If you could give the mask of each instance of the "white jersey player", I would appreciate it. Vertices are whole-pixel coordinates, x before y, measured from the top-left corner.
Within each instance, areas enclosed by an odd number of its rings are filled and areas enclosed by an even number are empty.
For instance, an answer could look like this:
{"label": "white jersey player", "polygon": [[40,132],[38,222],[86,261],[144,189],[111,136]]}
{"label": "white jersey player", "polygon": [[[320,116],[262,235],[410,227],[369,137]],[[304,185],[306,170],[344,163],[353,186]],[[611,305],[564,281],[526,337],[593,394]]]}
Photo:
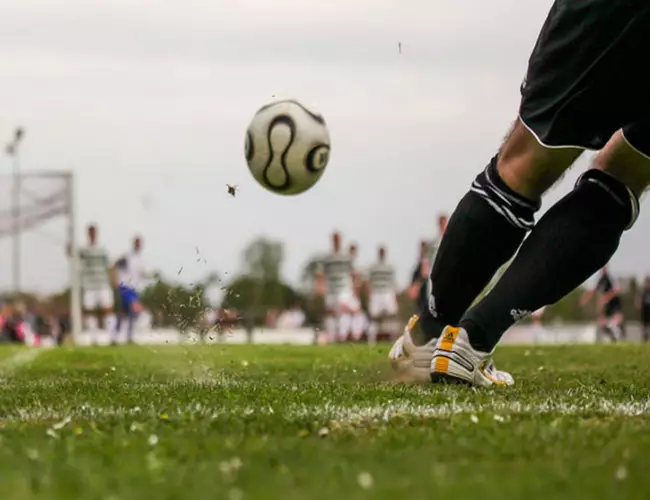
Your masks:
{"label": "white jersey player", "polygon": [[357,268],[358,247],[356,243],[352,243],[349,247],[349,254],[351,259],[352,271],[351,270],[354,295],[354,300],[351,305],[350,318],[344,318],[344,322],[347,321],[350,323],[348,328],[352,339],[356,341],[360,340],[367,328],[368,320],[366,315],[362,308],[361,299],[361,295],[365,285],[364,278],[362,274]]}
{"label": "white jersey player", "polygon": [[372,266],[369,271],[369,286],[370,290],[369,301],[369,312],[371,319],[370,337],[369,340],[374,344],[379,328],[379,323],[385,320],[392,319],[396,319],[398,312],[397,293],[394,267],[386,262],[386,251],[384,247],[379,247],[377,263]]}
{"label": "white jersey player", "polygon": [[114,304],[113,289],[110,276],[110,265],[107,251],[97,243],[97,228],[93,225],[89,225],[87,229],[88,242],[87,246],[79,249],[80,273],[80,283],[82,291],[82,303],[86,327],[93,329],[94,325],[91,320],[97,314],[100,328],[105,328],[104,321],[108,315],[112,315]]}
{"label": "white jersey player", "polygon": [[[349,245],[348,252],[351,260],[351,264],[352,270],[351,270],[353,289],[356,297],[359,298],[361,288],[363,287],[363,280],[361,275],[356,266],[358,254],[358,246],[354,243]],[[357,307],[360,308],[360,303]]]}
{"label": "white jersey player", "polygon": [[369,269],[369,284],[370,288],[369,307],[370,314],[373,319],[381,317],[397,315],[397,297],[395,275],[394,267],[386,262],[386,251],[384,247],[380,247],[378,251],[378,262]]}
{"label": "white jersey player", "polygon": [[127,342],[132,343],[135,323],[139,315],[144,311],[139,296],[143,288],[145,276],[141,255],[142,247],[142,239],[138,236],[133,239],[133,248],[126,256],[118,260],[115,266],[117,275],[119,294],[120,292],[121,312],[114,333],[113,342],[117,343],[122,324],[122,320],[125,316],[127,320]]}
{"label": "white jersey player", "polygon": [[351,256],[341,251],[341,239],[340,234],[335,232],[332,236],[332,252],[323,259],[320,279],[324,283],[320,291],[325,297],[325,306],[327,315],[325,328],[330,337],[335,336],[340,340],[345,340],[349,331],[349,317],[358,307],[358,300],[355,295],[352,272],[353,268]]}

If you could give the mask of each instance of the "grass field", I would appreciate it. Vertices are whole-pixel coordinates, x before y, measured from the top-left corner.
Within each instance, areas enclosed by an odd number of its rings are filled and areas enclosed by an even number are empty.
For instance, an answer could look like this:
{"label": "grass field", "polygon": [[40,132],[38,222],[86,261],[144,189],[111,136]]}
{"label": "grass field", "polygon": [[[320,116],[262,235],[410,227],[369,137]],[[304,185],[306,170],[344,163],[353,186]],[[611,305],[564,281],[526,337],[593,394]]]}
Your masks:
{"label": "grass field", "polygon": [[0,348],[0,497],[4,500],[34,498],[87,499],[329,499],[542,498],[647,498],[650,491],[650,347],[633,345],[608,346],[503,348],[496,359],[518,379],[515,388],[478,391],[460,387],[410,386],[391,384],[385,365],[387,347],[188,346],[91,348],[39,350]]}

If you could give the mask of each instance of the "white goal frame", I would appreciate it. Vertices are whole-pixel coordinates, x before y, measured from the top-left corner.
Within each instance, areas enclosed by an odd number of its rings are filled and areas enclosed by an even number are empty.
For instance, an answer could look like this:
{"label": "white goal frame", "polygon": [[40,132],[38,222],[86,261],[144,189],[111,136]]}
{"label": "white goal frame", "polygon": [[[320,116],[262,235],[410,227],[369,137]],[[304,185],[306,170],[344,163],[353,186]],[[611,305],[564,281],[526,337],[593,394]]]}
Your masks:
{"label": "white goal frame", "polygon": [[[63,216],[67,219],[66,236],[66,246],[71,250],[68,257],[69,267],[70,301],[69,308],[71,336],[76,341],[81,333],[82,325],[81,295],[79,273],[80,266],[76,231],[75,180],[73,171],[37,170],[22,170],[18,172],[0,174],[0,178],[10,179],[12,183],[12,202],[9,210],[0,211],[0,238],[13,238],[13,253],[14,259],[20,259],[20,233],[31,230],[52,219]],[[27,214],[23,212],[24,207],[20,203],[23,184],[28,184],[29,179],[49,179],[62,181],[63,189],[50,195],[46,194],[33,202]],[[61,250],[66,251],[65,247]]]}

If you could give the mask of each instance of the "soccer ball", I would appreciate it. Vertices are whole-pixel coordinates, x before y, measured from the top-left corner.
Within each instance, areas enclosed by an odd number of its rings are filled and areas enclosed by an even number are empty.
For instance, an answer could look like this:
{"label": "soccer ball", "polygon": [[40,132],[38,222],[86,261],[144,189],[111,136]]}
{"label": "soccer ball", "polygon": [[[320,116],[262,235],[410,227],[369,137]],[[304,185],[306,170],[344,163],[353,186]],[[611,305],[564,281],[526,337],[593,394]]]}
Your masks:
{"label": "soccer ball", "polygon": [[248,166],[254,178],[266,189],[284,195],[292,195],[304,192],[313,186],[321,177],[328,163],[330,150],[330,141],[328,129],[324,119],[319,113],[304,106],[296,100],[289,99],[274,102],[260,108],[254,116],[246,132],[245,145],[245,155]]}

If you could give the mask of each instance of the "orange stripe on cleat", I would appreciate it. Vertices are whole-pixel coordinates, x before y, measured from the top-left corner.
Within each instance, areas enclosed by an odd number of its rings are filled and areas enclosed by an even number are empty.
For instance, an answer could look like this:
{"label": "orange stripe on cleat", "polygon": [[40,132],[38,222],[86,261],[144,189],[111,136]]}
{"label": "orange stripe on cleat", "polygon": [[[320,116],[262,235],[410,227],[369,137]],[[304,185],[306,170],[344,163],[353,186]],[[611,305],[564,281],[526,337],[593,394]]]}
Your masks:
{"label": "orange stripe on cleat", "polygon": [[449,362],[449,358],[441,356],[437,356],[439,357],[436,357],[433,371],[435,373],[448,373]]}
{"label": "orange stripe on cleat", "polygon": [[451,351],[455,342],[457,336],[459,332],[459,328],[453,327],[447,327],[444,331],[444,336],[440,346],[440,349],[448,351]]}

